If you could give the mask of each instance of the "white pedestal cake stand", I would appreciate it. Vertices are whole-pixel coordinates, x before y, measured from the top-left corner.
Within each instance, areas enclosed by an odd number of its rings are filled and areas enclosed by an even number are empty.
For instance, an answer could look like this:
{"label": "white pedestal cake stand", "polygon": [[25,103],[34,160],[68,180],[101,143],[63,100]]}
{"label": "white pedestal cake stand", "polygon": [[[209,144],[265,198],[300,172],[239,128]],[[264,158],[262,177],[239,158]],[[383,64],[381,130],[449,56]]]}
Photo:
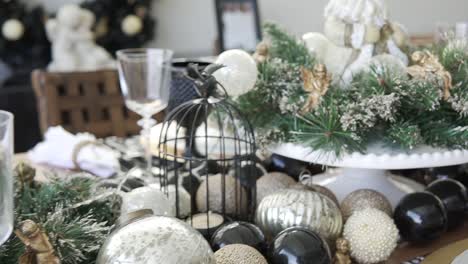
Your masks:
{"label": "white pedestal cake stand", "polygon": [[272,152],[289,158],[317,164],[340,168],[338,169],[328,169],[326,173],[312,177],[313,183],[328,187],[335,193],[340,202],[350,193],[359,189],[371,189],[379,191],[389,199],[394,208],[402,197],[409,193],[424,190],[424,186],[412,180],[391,174],[386,170],[416,169],[421,168],[450,166],[468,163],[468,150],[451,150],[437,149],[429,147],[422,147],[406,152],[375,145],[368,148],[367,154],[354,153],[350,154],[346,154],[339,158],[326,152],[313,150],[304,146],[288,143],[271,147]]}

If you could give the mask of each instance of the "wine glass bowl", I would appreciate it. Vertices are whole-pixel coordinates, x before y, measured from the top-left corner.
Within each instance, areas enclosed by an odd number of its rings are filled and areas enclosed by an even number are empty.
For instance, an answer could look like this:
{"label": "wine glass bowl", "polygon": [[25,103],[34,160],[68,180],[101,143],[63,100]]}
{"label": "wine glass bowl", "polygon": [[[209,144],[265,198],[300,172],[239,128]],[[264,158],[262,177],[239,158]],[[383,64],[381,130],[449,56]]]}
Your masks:
{"label": "wine glass bowl", "polygon": [[147,162],[147,174],[151,176],[151,153],[150,149],[151,143],[150,133],[151,127],[157,123],[152,117],[166,108],[169,101],[172,70],[172,61],[173,53],[171,50],[157,49],[126,49],[117,51],[119,78],[120,84],[126,107],[143,118],[137,123],[142,127],[142,134]]}
{"label": "wine glass bowl", "polygon": [[0,110],[0,246],[8,239],[12,232],[13,228],[14,217],[13,194],[14,196],[13,187],[13,170],[12,166],[13,160],[14,147],[13,140],[13,115],[8,112]]}
{"label": "wine glass bowl", "polygon": [[169,100],[169,90],[171,78],[171,64],[173,52],[169,50],[151,49],[129,49],[117,51],[117,55],[119,63],[119,78],[123,95],[125,99],[126,106],[133,111],[145,118],[150,117],[166,108]]}

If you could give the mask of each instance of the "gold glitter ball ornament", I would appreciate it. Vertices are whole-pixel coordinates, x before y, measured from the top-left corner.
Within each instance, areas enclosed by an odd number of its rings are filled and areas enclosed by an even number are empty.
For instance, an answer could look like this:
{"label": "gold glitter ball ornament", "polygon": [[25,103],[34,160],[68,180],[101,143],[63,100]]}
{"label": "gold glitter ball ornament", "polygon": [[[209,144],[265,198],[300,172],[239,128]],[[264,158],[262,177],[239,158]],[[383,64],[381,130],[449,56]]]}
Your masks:
{"label": "gold glitter ball ornament", "polygon": [[263,255],[254,248],[250,246],[241,244],[232,244],[226,246],[215,252],[214,256],[217,264],[268,264],[267,260],[263,256]]}
{"label": "gold glitter ball ornament", "polygon": [[367,208],[372,208],[379,209],[391,217],[393,213],[391,204],[386,197],[382,194],[376,191],[368,189],[362,189],[353,192],[348,195],[342,202],[340,206],[343,217],[345,221],[355,212],[360,211]]}
{"label": "gold glitter ball ornament", "polygon": [[[198,188],[196,195],[196,201],[197,207],[200,212],[205,212],[209,211],[218,212],[223,212],[223,192],[224,194],[224,208],[226,214],[246,213],[248,209],[248,198],[246,189],[241,185],[240,181],[235,179],[233,176],[228,175],[216,174],[218,175],[208,176],[208,181],[205,179]],[[207,191],[209,191],[209,203],[207,206]],[[225,185],[223,188],[223,176]]]}

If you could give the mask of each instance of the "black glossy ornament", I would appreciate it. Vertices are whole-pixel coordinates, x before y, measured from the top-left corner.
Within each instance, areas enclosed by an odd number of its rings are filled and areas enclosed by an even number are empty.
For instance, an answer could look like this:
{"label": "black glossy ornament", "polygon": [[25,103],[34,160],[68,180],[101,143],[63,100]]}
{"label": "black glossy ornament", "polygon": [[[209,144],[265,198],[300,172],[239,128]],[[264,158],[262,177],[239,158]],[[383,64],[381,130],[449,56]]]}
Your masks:
{"label": "black glossy ornament", "polygon": [[267,172],[266,169],[259,163],[249,162],[245,162],[240,165],[240,169],[231,171],[235,176],[235,177],[239,179],[242,185],[247,187],[254,186],[256,183],[257,179],[268,173]]}
{"label": "black glossy ornament", "polygon": [[294,178],[298,180],[301,174],[306,171],[313,175],[323,172],[322,166],[312,164],[305,162],[285,157],[274,153],[271,157],[271,161],[270,166],[266,169],[269,171],[279,172],[283,172]]}
{"label": "black glossy ornament", "polygon": [[447,215],[442,201],[433,194],[428,192],[419,192],[406,195],[398,204],[394,212],[394,220],[400,232],[400,235],[406,240],[412,242],[428,242],[437,238],[447,229]]}
{"label": "black glossy ornament", "polygon": [[212,247],[214,252],[225,246],[232,244],[242,244],[250,246],[256,249],[265,256],[267,247],[266,239],[262,231],[258,227],[253,224],[246,222],[236,221],[224,225],[219,228],[213,235],[211,242]]}
{"label": "black glossy ornament", "polygon": [[331,263],[331,254],[328,245],[319,235],[312,231],[299,227],[292,227],[284,230],[276,236],[271,247],[270,258],[270,263],[277,264],[327,264]]}
{"label": "black glossy ornament", "polygon": [[442,180],[438,180],[432,183],[428,186],[427,190],[437,196],[441,200],[445,207],[447,214],[448,225],[448,229],[453,229],[459,226],[464,223],[465,217],[465,213],[467,208],[468,198],[467,190],[465,186],[461,183],[455,180],[451,179],[444,179]]}

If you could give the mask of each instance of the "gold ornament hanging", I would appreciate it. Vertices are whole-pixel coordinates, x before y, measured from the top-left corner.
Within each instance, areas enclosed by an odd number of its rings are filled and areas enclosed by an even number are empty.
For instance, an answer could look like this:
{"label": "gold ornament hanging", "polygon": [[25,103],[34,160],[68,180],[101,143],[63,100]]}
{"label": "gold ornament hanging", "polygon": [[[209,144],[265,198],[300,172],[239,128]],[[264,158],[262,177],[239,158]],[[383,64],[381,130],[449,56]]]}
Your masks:
{"label": "gold ornament hanging", "polygon": [[334,260],[333,264],[352,264],[352,262],[349,254],[350,250],[349,242],[346,239],[342,238],[338,238],[336,241],[336,251]]}
{"label": "gold ornament hanging", "polygon": [[446,71],[443,65],[439,61],[437,57],[432,54],[428,51],[417,51],[412,54],[411,58],[414,64],[407,69],[408,73],[411,77],[415,78],[424,79],[431,75],[435,75],[443,79],[444,82],[443,93],[444,100],[448,100],[451,96],[450,91],[452,88],[452,78],[450,72]]}
{"label": "gold ornament hanging", "polygon": [[312,71],[305,68],[301,68],[301,73],[304,84],[304,90],[309,93],[307,100],[301,111],[302,114],[309,112],[314,109],[319,105],[320,98],[326,94],[332,80],[332,76],[328,72],[326,66],[323,64],[316,64]]}
{"label": "gold ornament hanging", "polygon": [[60,264],[60,260],[56,257],[53,246],[50,242],[48,237],[33,220],[25,220],[19,224],[19,228],[15,232],[16,236],[24,243],[26,247],[26,251],[19,259],[19,264]]}
{"label": "gold ornament hanging", "polygon": [[269,52],[269,48],[267,43],[263,41],[257,45],[255,53],[253,55],[254,60],[258,63],[256,64],[264,63],[268,58]]}

